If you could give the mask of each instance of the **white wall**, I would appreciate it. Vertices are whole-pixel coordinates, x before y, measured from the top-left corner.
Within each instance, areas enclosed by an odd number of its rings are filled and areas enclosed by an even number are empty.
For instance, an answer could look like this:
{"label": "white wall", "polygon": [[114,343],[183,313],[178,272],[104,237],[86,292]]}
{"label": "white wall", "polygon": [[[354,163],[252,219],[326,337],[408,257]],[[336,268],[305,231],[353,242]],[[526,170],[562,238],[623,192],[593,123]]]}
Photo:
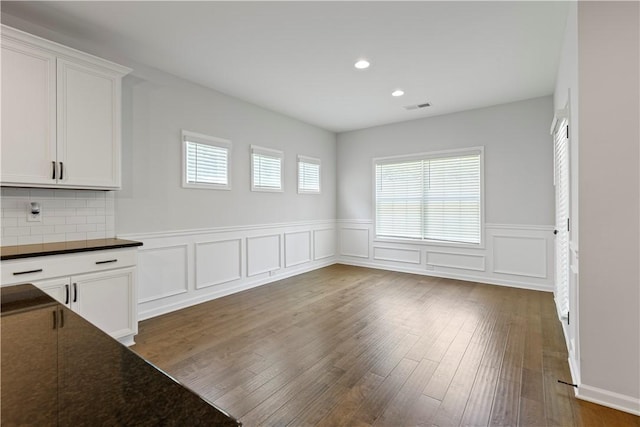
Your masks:
{"label": "white wall", "polygon": [[549,129],[553,115],[551,96],[491,107],[338,134],[338,219],[372,219],[372,170],[372,158],[476,146],[485,146],[485,206],[486,222],[505,224],[550,225],[554,220],[553,173],[552,145]]}
{"label": "white wall", "polygon": [[[553,239],[554,205],[552,140],[548,130],[554,113],[551,96],[447,115],[371,128],[338,135],[338,253],[340,262],[416,273],[551,291],[553,287]],[[486,223],[481,248],[388,242],[376,239],[373,221],[373,158],[378,157],[469,147],[485,146],[485,207]]]}
{"label": "white wall", "polygon": [[581,384],[579,396],[640,414],[640,206],[640,103],[639,99],[640,5],[636,2],[578,2],[578,34],[580,137],[579,171],[580,249],[580,330]]}
{"label": "white wall", "polygon": [[[170,75],[138,65],[131,76],[125,77],[123,84],[123,190],[116,193],[116,231],[120,234],[259,224],[286,223],[298,221],[335,219],[335,161],[336,151],[335,134],[180,79]],[[189,189],[181,188],[181,128],[232,141],[232,191]],[[249,149],[251,143],[284,151],[284,193],[250,192]],[[320,158],[322,162],[322,191],[321,195],[297,194],[296,158],[298,154]]]}

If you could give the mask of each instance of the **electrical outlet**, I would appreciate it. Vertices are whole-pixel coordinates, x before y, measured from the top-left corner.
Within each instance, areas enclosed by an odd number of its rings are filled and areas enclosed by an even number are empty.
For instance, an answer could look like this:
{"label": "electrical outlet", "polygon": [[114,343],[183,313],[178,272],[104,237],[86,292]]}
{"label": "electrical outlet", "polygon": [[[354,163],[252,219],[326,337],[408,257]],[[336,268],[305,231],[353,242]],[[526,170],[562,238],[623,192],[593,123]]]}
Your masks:
{"label": "electrical outlet", "polygon": [[40,203],[36,202],[31,202],[27,207],[27,222],[41,222],[42,220],[42,214],[41,207]]}
{"label": "electrical outlet", "polygon": [[27,213],[27,222],[42,222],[42,214],[40,213],[32,214],[34,213],[28,212]]}

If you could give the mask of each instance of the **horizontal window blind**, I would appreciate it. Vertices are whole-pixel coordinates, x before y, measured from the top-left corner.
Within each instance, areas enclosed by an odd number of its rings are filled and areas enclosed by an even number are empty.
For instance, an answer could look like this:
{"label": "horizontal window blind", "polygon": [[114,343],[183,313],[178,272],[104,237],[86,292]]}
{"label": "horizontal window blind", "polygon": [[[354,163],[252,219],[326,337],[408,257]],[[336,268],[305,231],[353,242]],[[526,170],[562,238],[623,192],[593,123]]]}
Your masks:
{"label": "horizontal window blind", "polygon": [[283,153],[279,151],[252,146],[251,162],[252,178],[252,191],[281,191],[283,187],[282,184],[282,173]]}
{"label": "horizontal window blind", "polygon": [[318,159],[302,156],[298,156],[298,193],[320,193],[320,160]]}
{"label": "horizontal window blind", "polygon": [[477,244],[480,244],[481,216],[481,153],[477,152],[467,154],[405,160],[383,160],[375,163],[376,192],[376,236]]}
{"label": "horizontal window blind", "polygon": [[184,173],[183,184],[188,187],[191,186],[204,188],[208,187],[213,188],[229,188],[230,141],[223,140],[215,138],[183,131],[184,155]]}

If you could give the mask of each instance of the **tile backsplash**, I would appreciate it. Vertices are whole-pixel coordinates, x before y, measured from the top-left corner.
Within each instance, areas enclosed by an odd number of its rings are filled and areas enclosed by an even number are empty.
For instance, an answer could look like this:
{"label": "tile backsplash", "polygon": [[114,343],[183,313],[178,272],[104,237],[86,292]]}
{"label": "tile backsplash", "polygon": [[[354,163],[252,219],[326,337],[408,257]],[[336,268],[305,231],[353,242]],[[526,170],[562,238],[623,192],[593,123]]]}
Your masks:
{"label": "tile backsplash", "polygon": [[[0,245],[5,246],[91,239],[108,238],[115,236],[114,201],[114,191],[41,189],[17,188],[2,187],[1,192],[0,206],[2,211]],[[31,202],[38,202],[41,206],[41,222],[27,222],[28,208]]]}

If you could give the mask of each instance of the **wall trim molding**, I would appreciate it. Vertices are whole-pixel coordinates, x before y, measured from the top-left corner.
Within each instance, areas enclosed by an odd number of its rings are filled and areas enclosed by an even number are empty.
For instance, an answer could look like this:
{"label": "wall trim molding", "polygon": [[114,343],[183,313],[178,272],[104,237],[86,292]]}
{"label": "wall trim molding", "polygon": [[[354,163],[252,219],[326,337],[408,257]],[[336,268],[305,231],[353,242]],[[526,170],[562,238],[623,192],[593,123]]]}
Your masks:
{"label": "wall trim molding", "polygon": [[544,266],[545,274],[533,274],[525,272],[512,271],[499,269],[496,269],[494,264],[493,273],[530,277],[536,277],[542,279],[548,279],[547,269],[548,271],[547,258],[546,241],[548,240],[543,237],[523,236],[504,235],[500,234],[495,234],[490,237],[492,237],[492,246],[494,254],[494,260],[495,258],[496,239],[504,239],[535,240],[544,242],[545,251],[544,256]]}
{"label": "wall trim molding", "polygon": [[287,236],[299,234],[304,234],[308,235],[309,244],[308,251],[309,256],[306,259],[291,263],[287,262],[286,256],[285,255],[284,263],[285,268],[289,268],[295,266],[307,263],[312,261],[313,257],[313,235],[312,230],[304,230],[300,231],[284,232],[284,243],[285,253],[286,255],[288,249],[287,240]]}
{"label": "wall trim molding", "polygon": [[186,236],[232,232],[262,230],[276,228],[304,227],[306,226],[310,227],[329,224],[334,225],[336,220],[315,220],[313,221],[304,221],[284,223],[259,224],[253,225],[231,226],[196,229],[188,229],[157,232],[137,233],[126,233],[122,234],[118,233],[117,237],[121,239],[134,240],[140,240],[156,238],[182,237]]}
{"label": "wall trim molding", "polygon": [[584,384],[579,384],[576,393],[576,397],[580,399],[630,413],[634,415],[640,416],[640,398],[636,398],[629,396],[609,391],[596,387],[591,386]]}
{"label": "wall trim molding", "polygon": [[[552,232],[556,227],[553,225],[539,225],[519,224],[515,224],[493,223],[485,222],[485,228],[498,229],[514,229],[521,230],[544,231],[548,231]],[[334,221],[338,224],[373,224],[373,219],[337,219]]]}
{"label": "wall trim molding", "polygon": [[[336,226],[333,220],[295,222],[284,224],[270,224],[264,227],[254,225],[246,227],[214,228],[174,232],[133,235],[120,235],[121,238],[137,239],[143,242],[138,259],[139,288],[152,297],[138,300],[138,311],[140,320],[149,318],[240,291],[333,264],[336,259]],[[151,270],[157,262],[170,273],[167,277]],[[181,252],[168,252],[158,260],[153,253],[179,248]],[[298,252],[295,240],[303,241],[304,256]],[[316,249],[320,250],[321,259],[313,259]],[[179,280],[180,289],[175,289],[175,280]],[[293,239],[290,245],[286,244],[286,238]],[[163,289],[169,290],[162,294]]]}
{"label": "wall trim molding", "polygon": [[439,271],[432,271],[419,268],[414,268],[402,267],[394,265],[385,265],[378,263],[348,259],[339,259],[334,263],[340,264],[364,267],[382,270],[409,273],[427,276],[445,278],[494,285],[548,292],[553,292],[553,288],[549,286],[534,283],[519,281],[507,280],[462,274],[451,274]]}
{"label": "wall trim molding", "polygon": [[555,225],[536,225],[514,224],[505,224],[489,223],[485,223],[485,228],[498,229],[522,230],[541,231],[548,231],[552,232],[555,228]]}
{"label": "wall trim molding", "polygon": [[[265,273],[271,273],[282,269],[282,246],[283,248],[282,239],[282,233],[275,233],[273,234],[260,235],[254,236],[246,237],[246,276],[251,277]],[[250,245],[251,241],[256,240],[269,238],[271,237],[277,237],[278,247],[277,254],[278,252],[278,258],[277,267],[273,268],[268,268],[255,271],[250,271],[252,259],[249,255],[250,249]]]}
{"label": "wall trim molding", "polygon": [[189,283],[188,279],[189,275],[188,270],[189,245],[185,243],[183,244],[174,244],[158,247],[151,247],[147,248],[143,247],[138,248],[139,253],[140,252],[163,251],[175,248],[184,248],[184,265],[185,273],[184,280],[185,288],[156,295],[138,300],[138,304],[146,303],[155,301],[170,297],[188,293],[189,289],[188,283]]}
{"label": "wall trim molding", "polygon": [[[335,227],[333,228],[326,228],[314,229],[312,235],[313,257],[313,261],[315,261],[333,257],[335,257],[336,251],[336,243],[337,231]],[[319,232],[327,232],[325,231],[334,232],[334,241],[333,250],[331,254],[319,256],[317,254],[317,250],[316,243],[318,238],[316,234]]]}
{"label": "wall trim molding", "polygon": [[[426,264],[429,266],[436,266],[448,268],[452,268],[468,270],[477,271],[486,271],[486,255],[464,253],[464,252],[445,251],[433,250],[426,250]],[[476,268],[452,265],[453,264],[448,264],[429,262],[428,257],[430,253],[437,254],[455,255],[482,258],[482,268]]]}
{"label": "wall trim molding", "polygon": [[337,219],[334,221],[338,224],[367,224],[365,225],[373,224],[373,220],[371,219]]}
{"label": "wall trim molding", "polygon": [[239,267],[237,276],[232,277],[221,281],[199,284],[198,275],[199,277],[197,266],[195,269],[194,275],[195,285],[195,289],[198,290],[231,282],[242,279],[242,238],[231,238],[229,239],[199,241],[194,243],[194,259],[197,260],[199,251],[201,246],[206,245],[216,244],[230,242],[238,242],[238,265]]}
{"label": "wall trim molding", "polygon": [[330,260],[312,264],[307,263],[306,265],[286,271],[281,274],[252,280],[239,284],[233,287],[218,290],[204,294],[198,294],[194,297],[171,303],[158,307],[145,310],[138,309],[138,320],[141,321],[174,311],[222,297],[264,285],[287,278],[329,266],[335,264],[335,260]]}
{"label": "wall trim molding", "polygon": [[[398,262],[407,264],[411,264],[420,265],[422,262],[422,251],[418,249],[403,248],[399,248],[391,246],[385,246],[373,245],[373,260],[387,261]],[[387,250],[392,250],[401,252],[418,253],[418,260],[417,262],[399,259],[389,258],[384,257],[376,255],[376,249]]]}

